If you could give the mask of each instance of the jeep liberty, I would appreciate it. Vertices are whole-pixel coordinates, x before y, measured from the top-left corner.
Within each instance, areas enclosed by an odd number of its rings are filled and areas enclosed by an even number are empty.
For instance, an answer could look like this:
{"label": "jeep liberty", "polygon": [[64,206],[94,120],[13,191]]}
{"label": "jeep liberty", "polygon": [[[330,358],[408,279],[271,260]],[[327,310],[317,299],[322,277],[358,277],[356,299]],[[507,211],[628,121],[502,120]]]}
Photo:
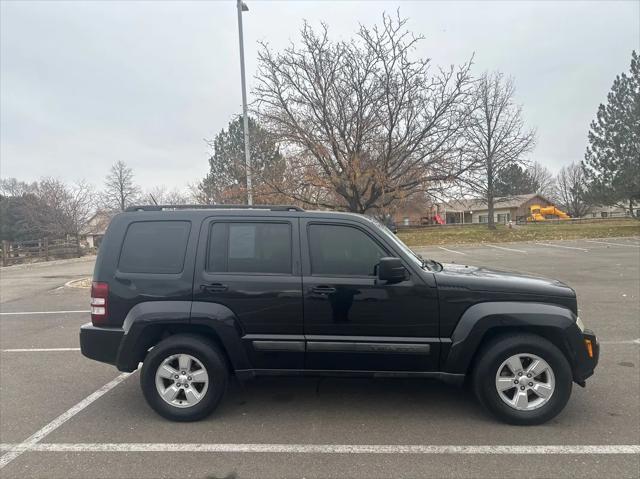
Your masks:
{"label": "jeep liberty", "polygon": [[135,371],[142,362],[140,378],[143,395],[155,411],[170,420],[193,421],[209,415],[221,401],[231,375],[243,380],[262,375],[356,376],[433,378],[459,385],[468,384],[486,409],[505,422],[523,425],[540,424],[556,416],[568,402],[574,382],[582,386],[598,364],[599,344],[594,334],[583,326],[578,314],[575,290],[557,280],[458,264],[444,264],[418,256],[378,221],[358,214],[304,210],[289,206],[139,206],[113,217],[98,252],[91,292],[91,321],[80,329],[81,351],[86,357],[115,365],[121,371]]}

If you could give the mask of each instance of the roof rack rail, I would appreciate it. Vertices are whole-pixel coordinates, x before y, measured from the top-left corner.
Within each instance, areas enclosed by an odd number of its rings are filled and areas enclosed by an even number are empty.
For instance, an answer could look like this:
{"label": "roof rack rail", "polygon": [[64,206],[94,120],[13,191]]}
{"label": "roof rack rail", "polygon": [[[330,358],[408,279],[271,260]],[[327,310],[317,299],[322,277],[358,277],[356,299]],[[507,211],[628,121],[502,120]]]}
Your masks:
{"label": "roof rack rail", "polygon": [[300,212],[305,210],[297,206],[289,205],[247,205],[215,204],[213,205],[143,205],[131,206],[125,209],[126,212],[145,211],[167,211],[176,210],[199,209],[252,209],[276,211],[296,211]]}

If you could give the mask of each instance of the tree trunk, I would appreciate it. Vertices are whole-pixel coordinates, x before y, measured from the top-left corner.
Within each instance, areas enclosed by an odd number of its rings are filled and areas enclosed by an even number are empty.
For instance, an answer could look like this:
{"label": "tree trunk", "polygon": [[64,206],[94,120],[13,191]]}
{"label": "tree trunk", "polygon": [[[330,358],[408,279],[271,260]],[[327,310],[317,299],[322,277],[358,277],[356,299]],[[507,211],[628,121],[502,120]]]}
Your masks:
{"label": "tree trunk", "polygon": [[493,166],[490,159],[487,171],[488,180],[487,185],[487,195],[488,217],[488,227],[491,231],[496,229],[494,218],[494,197],[493,180],[494,182],[493,173]]}
{"label": "tree trunk", "polygon": [[494,219],[494,199],[492,194],[488,195],[488,227],[491,231],[496,229],[496,227]]}
{"label": "tree trunk", "polygon": [[629,199],[629,208],[631,217],[636,219],[640,219],[640,215],[636,214],[636,213],[634,210],[634,204],[633,199]]}
{"label": "tree trunk", "polygon": [[2,244],[2,266],[7,266],[8,264],[9,251],[10,245],[9,241],[3,239]]}

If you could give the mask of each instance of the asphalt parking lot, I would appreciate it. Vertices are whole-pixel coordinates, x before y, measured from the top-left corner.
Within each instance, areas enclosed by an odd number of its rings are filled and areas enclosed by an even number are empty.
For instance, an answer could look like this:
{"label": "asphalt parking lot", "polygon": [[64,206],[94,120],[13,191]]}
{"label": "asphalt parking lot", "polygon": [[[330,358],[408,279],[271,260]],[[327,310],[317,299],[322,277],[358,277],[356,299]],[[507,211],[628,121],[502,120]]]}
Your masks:
{"label": "asphalt parking lot", "polygon": [[209,418],[198,423],[178,424],[161,419],[145,403],[138,385],[138,373],[123,375],[110,366],[84,359],[78,351],[78,329],[87,319],[88,290],[63,286],[67,281],[91,275],[93,260],[0,270],[0,474],[1,478],[172,477],[229,478],[268,477],[599,477],[640,478],[640,237],[611,239],[416,248],[423,255],[444,262],[468,263],[529,272],[561,279],[577,290],[581,318],[599,336],[602,346],[599,368],[584,389],[576,386],[568,406],[557,418],[539,427],[505,426],[487,415],[466,390],[424,380],[265,378],[243,385],[233,384],[219,409]]}

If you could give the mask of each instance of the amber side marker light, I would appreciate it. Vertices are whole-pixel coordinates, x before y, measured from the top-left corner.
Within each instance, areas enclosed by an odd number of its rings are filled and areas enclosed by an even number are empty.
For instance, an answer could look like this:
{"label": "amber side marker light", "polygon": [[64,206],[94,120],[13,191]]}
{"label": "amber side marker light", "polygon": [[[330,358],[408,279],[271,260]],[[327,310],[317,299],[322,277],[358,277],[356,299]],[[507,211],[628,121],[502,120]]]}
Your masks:
{"label": "amber side marker light", "polygon": [[593,345],[591,340],[585,338],[584,341],[586,350],[589,357],[589,358],[593,358]]}

